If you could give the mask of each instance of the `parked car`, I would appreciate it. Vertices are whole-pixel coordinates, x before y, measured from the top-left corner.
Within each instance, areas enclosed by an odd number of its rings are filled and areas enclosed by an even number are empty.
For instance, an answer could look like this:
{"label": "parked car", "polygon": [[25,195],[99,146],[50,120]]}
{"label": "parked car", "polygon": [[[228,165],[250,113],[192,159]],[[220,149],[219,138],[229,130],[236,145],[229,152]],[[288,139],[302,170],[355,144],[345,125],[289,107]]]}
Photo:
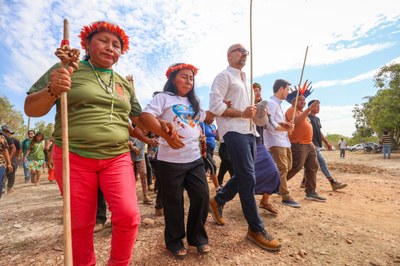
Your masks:
{"label": "parked car", "polygon": [[366,153],[370,153],[371,151],[375,153],[380,153],[381,151],[381,146],[379,144],[372,142],[366,142],[364,145],[364,152]]}
{"label": "parked car", "polygon": [[363,150],[364,150],[364,146],[366,146],[362,143],[358,144],[352,146],[348,146],[348,148],[346,148],[350,151]]}

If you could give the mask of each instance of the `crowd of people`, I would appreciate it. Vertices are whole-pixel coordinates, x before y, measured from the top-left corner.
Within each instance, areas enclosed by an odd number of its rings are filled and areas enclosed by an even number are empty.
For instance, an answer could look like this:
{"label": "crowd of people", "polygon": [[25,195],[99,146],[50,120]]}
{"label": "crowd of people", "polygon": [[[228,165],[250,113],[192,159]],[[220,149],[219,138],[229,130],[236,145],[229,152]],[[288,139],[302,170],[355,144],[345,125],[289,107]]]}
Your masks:
{"label": "crowd of people", "polygon": [[[228,67],[217,75],[211,87],[209,107],[207,111],[202,110],[195,92],[195,79],[198,69],[189,63],[176,63],[167,68],[165,86],[142,110],[131,82],[112,69],[129,47],[129,39],[124,30],[117,25],[102,20],[83,27],[80,36],[85,55],[77,70],[62,67],[60,62],[49,68],[29,90],[25,103],[25,111],[28,116],[37,117],[44,116],[56,105],[54,136],[49,145],[44,145],[42,133],[28,130],[28,138],[20,143],[12,140],[13,130],[3,126],[0,141],[0,177],[7,171],[7,191],[11,194],[18,162],[22,156],[25,181],[38,185],[45,160],[45,151],[49,152],[48,164],[62,193],[63,165],[62,154],[61,93],[67,93],[68,105],[70,184],[73,263],[77,265],[94,265],[96,261],[93,234],[96,224],[105,225],[107,204],[111,213],[112,235],[109,265],[129,265],[140,223],[140,216],[135,182],[140,179],[143,203],[153,206],[154,202],[148,197],[148,191],[154,189],[157,193],[155,212],[165,218],[164,242],[167,249],[176,258],[185,258],[189,252],[184,239],[202,255],[211,251],[205,225],[209,210],[216,224],[222,226],[230,221],[224,220],[223,207],[238,194],[244,217],[248,224],[246,238],[265,250],[277,251],[281,249],[281,242],[269,233],[261,218],[259,208],[276,215],[280,214],[268,199],[275,193],[281,197],[283,205],[299,209],[302,205],[290,195],[287,182],[304,169],[305,199],[324,203],[327,199],[317,193],[316,173],[320,168],[335,190],[347,187],[331,176],[320,150],[324,141],[328,149],[332,148],[321,132],[321,123],[317,116],[321,102],[317,100],[310,101],[306,109],[306,98],[312,93],[307,82],[290,92],[291,84],[283,79],[276,79],[272,89],[272,95],[268,101],[263,101],[261,95],[262,86],[257,83],[248,88],[246,74],[242,70],[246,63],[249,53],[242,44],[232,44],[227,51]],[[213,155],[218,141],[221,161],[219,173]],[[185,220],[184,191],[188,194],[190,208]],[[208,191],[207,170],[214,185],[216,194]],[[285,99],[293,105],[284,113],[281,104]],[[256,123],[255,116],[259,111],[264,118]],[[224,175],[229,171],[230,178],[223,183]],[[254,196],[258,194],[263,196],[258,204]]]}

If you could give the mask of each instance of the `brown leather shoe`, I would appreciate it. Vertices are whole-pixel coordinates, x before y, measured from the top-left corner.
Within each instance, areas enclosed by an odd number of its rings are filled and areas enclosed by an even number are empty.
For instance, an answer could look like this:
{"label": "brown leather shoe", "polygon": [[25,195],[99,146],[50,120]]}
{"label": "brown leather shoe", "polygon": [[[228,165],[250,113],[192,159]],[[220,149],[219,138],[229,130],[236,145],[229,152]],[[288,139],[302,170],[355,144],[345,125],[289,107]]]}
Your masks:
{"label": "brown leather shoe", "polygon": [[218,203],[216,202],[214,197],[213,196],[210,200],[210,208],[209,208],[213,218],[215,222],[219,225],[224,225],[225,223],[224,219],[222,216],[222,206],[218,205]]}
{"label": "brown leather shoe", "polygon": [[250,230],[248,230],[246,237],[249,240],[253,242],[260,247],[267,250],[272,251],[279,251],[281,248],[281,244],[278,240],[273,238],[269,233],[265,231],[257,232],[253,232]]}

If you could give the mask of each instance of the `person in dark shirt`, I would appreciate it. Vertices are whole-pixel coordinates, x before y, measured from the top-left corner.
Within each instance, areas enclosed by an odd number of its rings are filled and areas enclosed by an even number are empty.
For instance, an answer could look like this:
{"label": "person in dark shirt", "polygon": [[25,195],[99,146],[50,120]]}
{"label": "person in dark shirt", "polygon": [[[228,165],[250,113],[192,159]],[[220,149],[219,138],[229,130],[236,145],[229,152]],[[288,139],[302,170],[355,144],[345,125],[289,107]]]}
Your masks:
{"label": "person in dark shirt", "polygon": [[[322,126],[319,117],[315,116],[319,113],[320,107],[319,103],[317,108],[313,109],[308,115],[312,125],[313,131],[313,137],[312,141],[316,149],[318,162],[321,170],[325,176],[329,181],[334,191],[345,188],[348,184],[341,183],[333,179],[327,165],[326,161],[321,152],[322,142],[323,142],[328,150],[331,151],[332,147],[326,139],[321,131]],[[303,180],[301,184],[301,188],[305,186],[305,179],[303,176]],[[308,102],[308,106],[309,106],[317,100],[312,100]]]}
{"label": "person in dark shirt", "polygon": [[17,169],[18,165],[18,159],[21,153],[21,148],[19,140],[18,140],[12,137],[15,132],[6,125],[5,124],[2,128],[3,135],[6,137],[9,147],[9,154],[11,162],[13,169],[11,172],[7,172],[6,176],[7,178],[7,194],[9,194],[13,192],[13,188],[15,181],[15,173]]}

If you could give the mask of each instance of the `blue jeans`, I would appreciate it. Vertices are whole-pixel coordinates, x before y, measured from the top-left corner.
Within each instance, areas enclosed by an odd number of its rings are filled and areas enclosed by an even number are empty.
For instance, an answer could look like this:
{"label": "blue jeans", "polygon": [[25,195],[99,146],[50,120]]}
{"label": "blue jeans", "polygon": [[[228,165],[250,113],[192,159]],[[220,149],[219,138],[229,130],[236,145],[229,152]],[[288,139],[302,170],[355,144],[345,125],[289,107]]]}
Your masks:
{"label": "blue jeans", "polygon": [[390,159],[391,153],[391,144],[384,144],[382,145],[383,149],[383,155],[385,160],[386,158],[386,154],[387,154],[389,159]]}
{"label": "blue jeans", "polygon": [[30,181],[30,170],[28,164],[29,166],[29,161],[27,158],[25,163],[24,161],[23,163],[24,177],[25,181]]}
{"label": "blue jeans", "polygon": [[3,188],[3,179],[5,175],[6,168],[7,167],[3,166],[1,167],[0,168],[0,199],[1,199]]}
{"label": "blue jeans", "polygon": [[327,164],[324,157],[323,156],[320,150],[321,149],[320,147],[316,147],[317,157],[319,165],[321,170],[325,176],[327,178],[331,177],[331,175],[327,166]]}
{"label": "blue jeans", "polygon": [[234,198],[237,193],[239,193],[240,200],[244,216],[249,226],[249,229],[254,232],[259,232],[264,230],[264,226],[259,214],[255,198],[255,161],[256,151],[255,136],[251,134],[242,134],[235,132],[228,132],[223,137],[227,147],[234,171],[234,175],[231,178],[225,185],[221,191],[216,194],[215,199],[219,205],[223,205]]}

